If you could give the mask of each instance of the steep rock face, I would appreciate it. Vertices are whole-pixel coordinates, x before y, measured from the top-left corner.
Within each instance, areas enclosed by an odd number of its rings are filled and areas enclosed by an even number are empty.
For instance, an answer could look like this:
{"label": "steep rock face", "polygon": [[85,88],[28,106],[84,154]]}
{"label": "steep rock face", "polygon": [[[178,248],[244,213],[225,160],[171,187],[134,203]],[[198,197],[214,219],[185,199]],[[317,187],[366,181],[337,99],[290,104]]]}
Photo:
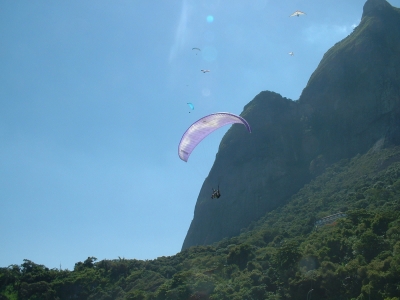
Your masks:
{"label": "steep rock face", "polygon": [[314,156],[323,155],[328,162],[333,162],[340,158],[351,157],[358,153],[363,153],[379,140],[385,140],[386,144],[399,144],[400,138],[400,10],[393,7],[384,0],[368,0],[364,6],[363,18],[353,33],[330,49],[324,56],[319,65],[311,77],[299,100],[301,106],[309,107],[308,113],[303,116],[307,120],[311,135],[319,141],[319,146],[315,151]]}
{"label": "steep rock face", "polygon": [[[193,219],[182,248],[184,249],[194,245],[209,244],[226,237],[237,235],[241,229],[262,216],[268,211],[286,203],[293,194],[328,165],[342,158],[349,158],[358,153],[365,153],[374,145],[400,144],[400,10],[393,7],[384,0],[368,0],[365,4],[361,22],[354,32],[327,52],[311,77],[299,100],[295,102],[272,92],[263,92],[256,96],[244,109],[242,115],[250,123],[253,133],[249,134],[239,126],[232,126],[222,140],[213,166],[200,191]],[[211,187],[215,187],[219,182],[222,196],[218,201],[210,199]]]}
{"label": "steep rock face", "polygon": [[363,13],[362,17],[364,17],[367,15],[373,15],[377,13],[378,11],[386,9],[390,7],[390,4],[385,0],[368,0],[365,4],[363,9]]}
{"label": "steep rock face", "polygon": [[[216,159],[209,175],[204,182],[197,201],[194,217],[182,248],[200,244],[207,244],[217,241],[223,237],[236,235],[241,229],[260,217],[267,211],[277,207],[283,201],[295,192],[309,180],[308,167],[302,155],[302,127],[296,102],[282,97],[278,94],[270,92],[262,92],[253,99],[244,109],[242,115],[249,123],[252,128],[251,135],[240,126],[233,126],[222,139]],[[210,199],[211,188],[219,184],[223,196],[217,200]]]}

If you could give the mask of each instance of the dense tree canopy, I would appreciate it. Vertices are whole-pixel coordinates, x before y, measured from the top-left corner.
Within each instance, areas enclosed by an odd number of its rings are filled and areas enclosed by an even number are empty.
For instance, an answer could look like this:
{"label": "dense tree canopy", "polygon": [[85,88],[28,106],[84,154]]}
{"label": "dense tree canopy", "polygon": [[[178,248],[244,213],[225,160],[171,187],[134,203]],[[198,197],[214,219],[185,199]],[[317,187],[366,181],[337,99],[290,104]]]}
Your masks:
{"label": "dense tree canopy", "polygon": [[[144,299],[304,299],[309,292],[313,299],[352,299],[399,300],[400,274],[400,147],[358,156],[350,160],[344,160],[330,167],[293,197],[287,205],[269,213],[243,230],[240,236],[223,240],[211,246],[192,247],[173,256],[144,261],[122,258],[98,261],[94,256],[75,264],[74,270],[49,269],[26,259],[21,264],[0,268],[0,299]],[[315,227],[315,221],[339,211],[345,212],[346,216],[324,226]]]}

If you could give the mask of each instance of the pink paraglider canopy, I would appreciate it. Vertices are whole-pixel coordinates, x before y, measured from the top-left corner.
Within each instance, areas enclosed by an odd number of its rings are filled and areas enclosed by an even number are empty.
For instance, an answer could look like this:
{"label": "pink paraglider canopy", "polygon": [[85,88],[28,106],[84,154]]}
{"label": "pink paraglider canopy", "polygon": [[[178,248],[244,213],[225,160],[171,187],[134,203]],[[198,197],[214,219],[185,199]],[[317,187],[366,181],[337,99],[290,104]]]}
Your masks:
{"label": "pink paraglider canopy", "polygon": [[204,117],[200,119],[191,125],[186,131],[183,135],[179,144],[178,149],[178,154],[181,159],[186,162],[194,148],[206,137],[211,133],[216,130],[226,125],[237,123],[243,124],[250,133],[251,129],[247,121],[243,118],[239,116],[230,113],[224,112],[219,112]]}

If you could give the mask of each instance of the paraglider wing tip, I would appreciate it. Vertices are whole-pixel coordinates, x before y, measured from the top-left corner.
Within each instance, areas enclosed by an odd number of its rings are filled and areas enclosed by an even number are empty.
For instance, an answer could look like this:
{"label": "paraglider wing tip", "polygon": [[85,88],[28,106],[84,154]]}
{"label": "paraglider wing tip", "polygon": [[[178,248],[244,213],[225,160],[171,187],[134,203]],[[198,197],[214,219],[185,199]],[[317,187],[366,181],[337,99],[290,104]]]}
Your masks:
{"label": "paraglider wing tip", "polygon": [[249,133],[253,132],[251,130],[251,128],[249,124],[243,117],[239,116],[238,116],[241,120],[243,124],[247,129]]}
{"label": "paraglider wing tip", "polygon": [[181,144],[180,146],[179,144],[178,150],[178,154],[181,160],[185,162],[187,162],[187,161],[189,157],[189,153],[182,149],[180,149]]}
{"label": "paraglider wing tip", "polygon": [[188,158],[189,157],[183,157],[180,155],[179,154],[180,159],[185,162],[187,162]]}

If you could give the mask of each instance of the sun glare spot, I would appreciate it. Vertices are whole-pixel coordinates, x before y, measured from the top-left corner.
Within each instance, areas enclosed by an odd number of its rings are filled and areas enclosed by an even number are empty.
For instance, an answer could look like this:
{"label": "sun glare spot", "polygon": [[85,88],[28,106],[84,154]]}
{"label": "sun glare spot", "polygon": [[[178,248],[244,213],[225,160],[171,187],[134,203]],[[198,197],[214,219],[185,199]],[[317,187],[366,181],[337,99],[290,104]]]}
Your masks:
{"label": "sun glare spot", "polygon": [[211,92],[208,88],[203,88],[202,90],[202,94],[205,98],[206,97],[210,96]]}

